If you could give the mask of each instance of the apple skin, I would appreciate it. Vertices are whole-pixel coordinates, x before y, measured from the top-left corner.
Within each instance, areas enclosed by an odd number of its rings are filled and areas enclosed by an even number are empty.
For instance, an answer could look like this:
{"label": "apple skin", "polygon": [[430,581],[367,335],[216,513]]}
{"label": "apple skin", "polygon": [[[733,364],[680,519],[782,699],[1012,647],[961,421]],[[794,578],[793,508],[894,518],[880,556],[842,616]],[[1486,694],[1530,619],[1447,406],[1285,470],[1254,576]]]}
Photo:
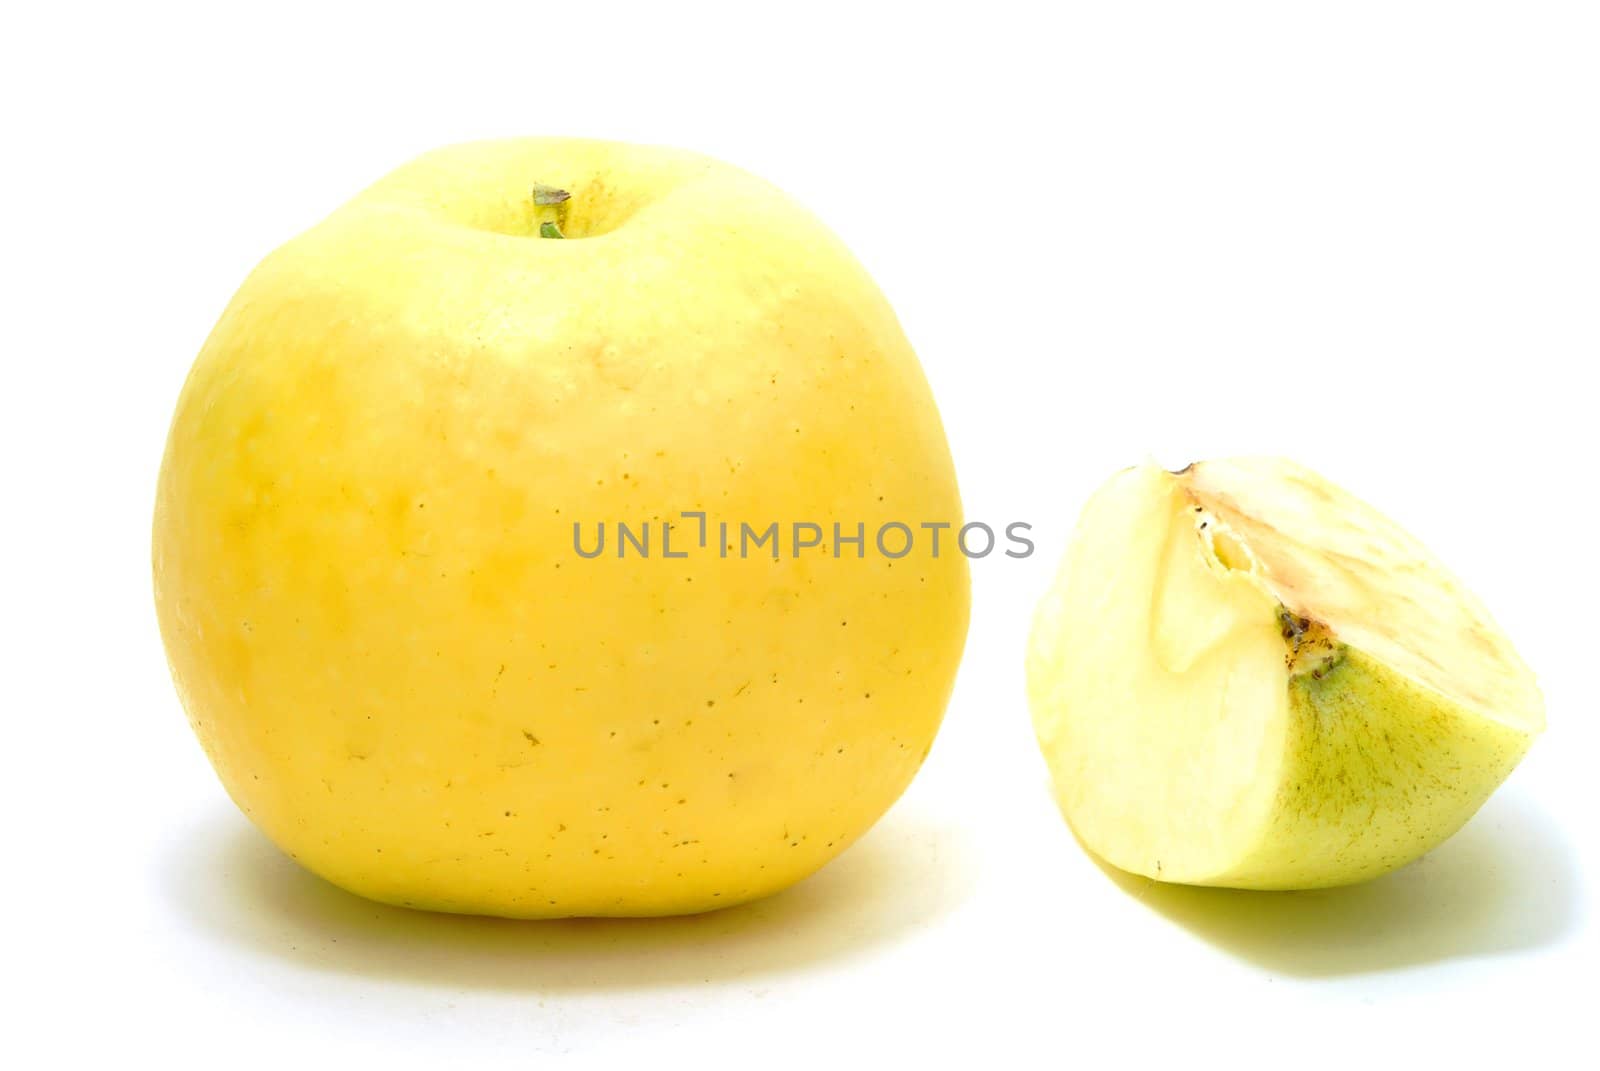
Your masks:
{"label": "apple skin", "polygon": [[[152,544],[156,609],[176,687],[194,730],[230,795],[258,827],[303,866],[350,891],[391,904],[518,917],[692,913],[765,896],[810,874],[859,837],[904,790],[928,752],[950,694],[968,623],[970,582],[964,557],[921,544],[898,561],[873,552],[872,534],[882,522],[961,521],[954,467],[930,389],[892,310],[861,266],[818,220],[766,182],[702,156],[665,149],[566,139],[521,139],[447,147],[404,166],[265,259],[242,285],[206,342],[180,395],[159,478]],[[732,521],[866,525],[868,550],[722,558],[693,546],[691,509]],[[618,523],[677,521],[689,558],[579,557],[572,529]],[[571,192],[564,205],[534,205],[535,182]],[[566,240],[537,237],[554,212]]]}

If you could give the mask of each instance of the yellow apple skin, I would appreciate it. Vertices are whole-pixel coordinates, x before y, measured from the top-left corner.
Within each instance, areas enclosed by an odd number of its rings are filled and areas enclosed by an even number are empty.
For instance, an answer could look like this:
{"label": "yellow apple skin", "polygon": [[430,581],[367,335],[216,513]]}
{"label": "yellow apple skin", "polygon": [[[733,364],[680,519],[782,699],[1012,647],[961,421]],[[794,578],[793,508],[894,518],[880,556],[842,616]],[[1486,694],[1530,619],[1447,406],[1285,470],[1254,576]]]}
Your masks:
{"label": "yellow apple skin", "polygon": [[[445,148],[402,167],[260,263],[232,300],[201,352],[178,401],[159,480],[152,542],[156,606],[174,680],[193,728],[233,800],[286,853],[332,882],[376,901],[519,918],[700,912],[770,894],[813,872],[862,834],[904,790],[929,750],[951,690],[969,619],[968,565],[947,540],[936,558],[925,540],[897,561],[875,552],[872,534],[886,521],[960,523],[960,502],[944,432],[920,366],[886,301],[852,255],[815,218],[768,184],[717,161],[678,151],[599,142],[528,138]],[[771,523],[865,524],[867,546],[791,553],[717,556],[717,521]],[[614,527],[599,559],[574,552],[574,522],[590,551],[598,522],[653,523],[651,557],[617,559]],[[571,192],[565,204],[534,205],[534,183]],[[709,547],[698,548],[693,509],[710,513]],[[674,560],[661,556],[659,522],[674,525]],[[557,222],[566,239],[539,237],[541,222]]]}

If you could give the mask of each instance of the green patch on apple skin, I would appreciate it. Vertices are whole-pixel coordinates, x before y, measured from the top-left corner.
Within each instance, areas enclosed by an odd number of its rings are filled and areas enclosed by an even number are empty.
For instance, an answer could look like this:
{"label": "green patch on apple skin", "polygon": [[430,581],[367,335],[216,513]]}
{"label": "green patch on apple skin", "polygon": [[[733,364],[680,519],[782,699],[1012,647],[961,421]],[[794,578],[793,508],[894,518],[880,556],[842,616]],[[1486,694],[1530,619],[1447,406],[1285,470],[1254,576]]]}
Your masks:
{"label": "green patch on apple skin", "polygon": [[1220,877],[1219,884],[1272,889],[1313,888],[1372,877],[1409,862],[1460,827],[1525,750],[1526,736],[1487,720],[1463,722],[1459,711],[1426,688],[1406,679],[1357,650],[1341,648],[1339,659],[1319,677],[1309,673],[1290,677],[1290,717],[1284,755],[1284,778],[1275,802],[1273,823],[1255,851]]}

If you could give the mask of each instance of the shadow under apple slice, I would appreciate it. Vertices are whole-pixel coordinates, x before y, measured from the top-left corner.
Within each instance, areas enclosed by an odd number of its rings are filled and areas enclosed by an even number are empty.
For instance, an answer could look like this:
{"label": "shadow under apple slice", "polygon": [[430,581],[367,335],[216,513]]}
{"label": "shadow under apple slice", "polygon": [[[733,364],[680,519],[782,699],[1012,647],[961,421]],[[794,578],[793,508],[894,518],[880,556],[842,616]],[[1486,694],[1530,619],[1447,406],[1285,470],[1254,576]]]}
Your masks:
{"label": "shadow under apple slice", "polygon": [[1312,978],[1400,969],[1463,957],[1486,956],[1547,945],[1571,930],[1579,918],[1577,879],[1566,844],[1551,821],[1522,796],[1496,796],[1461,832],[1423,858],[1395,872],[1359,885],[1297,892],[1256,892],[1166,884],[1124,872],[1089,853],[1102,870],[1128,894],[1221,949],[1280,974]]}

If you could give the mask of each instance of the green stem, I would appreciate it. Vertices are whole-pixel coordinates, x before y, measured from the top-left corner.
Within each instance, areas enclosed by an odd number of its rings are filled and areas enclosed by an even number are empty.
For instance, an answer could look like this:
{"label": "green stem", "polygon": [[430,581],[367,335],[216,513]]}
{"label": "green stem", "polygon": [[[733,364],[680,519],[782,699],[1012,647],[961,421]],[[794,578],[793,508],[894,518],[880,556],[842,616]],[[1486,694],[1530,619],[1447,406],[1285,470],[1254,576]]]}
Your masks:
{"label": "green stem", "polygon": [[565,215],[565,207],[571,196],[568,191],[541,183],[535,183],[532,188],[532,196],[536,214],[544,215],[540,210],[546,208],[554,208],[556,220],[541,220],[538,230],[539,237],[561,239],[565,237],[560,228],[559,222]]}

